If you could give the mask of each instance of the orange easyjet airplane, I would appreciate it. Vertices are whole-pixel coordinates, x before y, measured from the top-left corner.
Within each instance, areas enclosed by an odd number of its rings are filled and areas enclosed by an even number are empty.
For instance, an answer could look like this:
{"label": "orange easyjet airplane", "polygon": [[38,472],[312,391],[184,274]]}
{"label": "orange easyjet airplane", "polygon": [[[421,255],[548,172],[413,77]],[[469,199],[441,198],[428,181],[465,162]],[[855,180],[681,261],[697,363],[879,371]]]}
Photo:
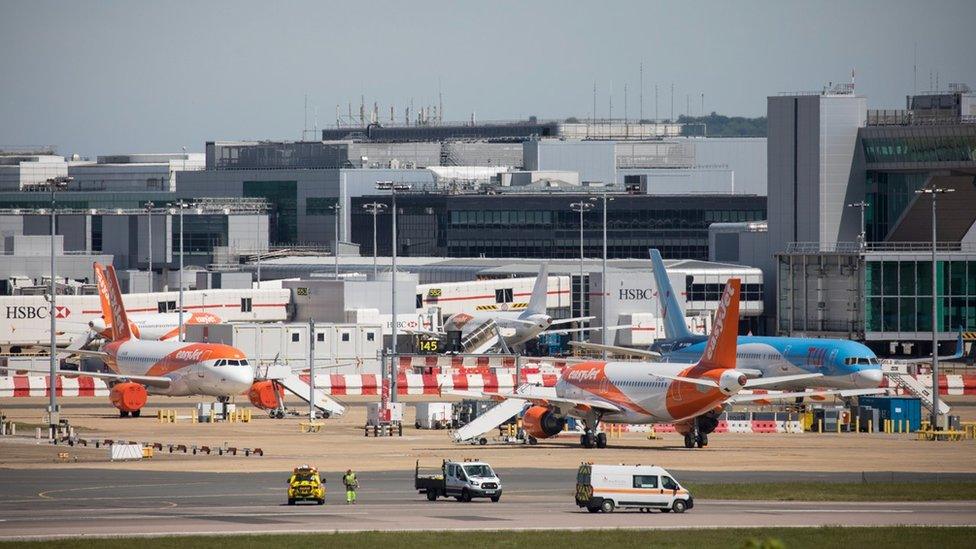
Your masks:
{"label": "orange easyjet airplane", "polygon": [[[711,431],[718,423],[717,418],[726,403],[759,400],[795,398],[799,393],[738,395],[743,388],[774,384],[801,377],[796,376],[750,379],[736,368],[736,345],[739,314],[740,279],[731,278],[726,285],[705,351],[697,363],[661,363],[586,361],[566,368],[553,388],[522,386],[515,393],[507,394],[454,391],[450,394],[484,396],[504,401],[497,415],[491,411],[454,432],[456,440],[468,440],[491,430],[529,404],[522,418],[525,432],[535,439],[549,438],[562,432],[568,417],[579,418],[585,425],[585,432],[581,436],[581,445],[588,448],[607,446],[606,434],[598,431],[601,423],[641,424],[658,423],[673,423],[678,431],[685,436],[685,446],[706,446],[709,422],[702,422],[700,416],[712,419]],[[815,377],[821,374],[804,374],[805,377]]]}
{"label": "orange easyjet airplane", "polygon": [[[111,401],[123,417],[130,415],[138,417],[149,393],[171,396],[205,395],[217,397],[222,400],[245,393],[254,383],[254,371],[243,352],[233,347],[221,344],[172,341],[149,341],[138,339],[125,312],[114,268],[94,263],[95,277],[102,300],[103,316],[108,319],[109,341],[100,351],[70,350],[61,352],[100,357],[113,373],[98,373],[84,372],[84,375],[109,379],[111,386]],[[79,375],[78,371],[58,371],[66,375]]]}

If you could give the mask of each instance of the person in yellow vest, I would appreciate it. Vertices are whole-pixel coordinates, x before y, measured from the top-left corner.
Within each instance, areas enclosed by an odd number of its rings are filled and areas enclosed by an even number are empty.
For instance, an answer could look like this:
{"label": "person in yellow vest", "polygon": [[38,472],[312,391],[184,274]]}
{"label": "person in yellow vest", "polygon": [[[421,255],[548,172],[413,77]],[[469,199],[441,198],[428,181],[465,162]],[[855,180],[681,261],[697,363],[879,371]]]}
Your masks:
{"label": "person in yellow vest", "polygon": [[346,489],[346,496],[347,504],[356,504],[356,491],[358,487],[358,481],[355,473],[350,468],[343,477],[342,481]]}

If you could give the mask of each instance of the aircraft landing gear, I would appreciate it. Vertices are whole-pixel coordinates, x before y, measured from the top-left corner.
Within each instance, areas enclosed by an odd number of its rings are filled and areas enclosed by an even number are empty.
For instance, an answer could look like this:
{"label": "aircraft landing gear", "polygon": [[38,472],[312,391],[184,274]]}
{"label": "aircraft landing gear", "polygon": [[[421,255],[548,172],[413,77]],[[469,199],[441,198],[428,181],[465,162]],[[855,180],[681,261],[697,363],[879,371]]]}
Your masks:
{"label": "aircraft landing gear", "polygon": [[596,438],[591,430],[587,430],[580,438],[580,443],[583,448],[594,448],[596,445]]}
{"label": "aircraft landing gear", "polygon": [[607,448],[607,438],[606,433],[601,432],[599,433],[595,433],[588,429],[580,438],[580,443],[583,448]]}
{"label": "aircraft landing gear", "polygon": [[691,430],[684,435],[684,443],[685,447],[690,449],[695,447],[702,448],[708,444],[707,434],[703,432],[699,429],[698,418],[696,418],[692,421]]}

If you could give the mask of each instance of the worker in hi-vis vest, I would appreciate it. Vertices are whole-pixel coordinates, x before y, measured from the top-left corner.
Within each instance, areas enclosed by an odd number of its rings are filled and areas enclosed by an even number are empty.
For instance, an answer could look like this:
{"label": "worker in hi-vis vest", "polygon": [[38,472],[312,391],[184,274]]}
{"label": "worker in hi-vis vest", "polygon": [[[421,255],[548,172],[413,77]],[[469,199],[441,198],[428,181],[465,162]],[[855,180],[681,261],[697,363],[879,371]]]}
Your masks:
{"label": "worker in hi-vis vest", "polygon": [[346,498],[347,504],[354,504],[356,501],[356,491],[358,487],[358,481],[355,473],[350,468],[343,477],[342,481],[346,489]]}

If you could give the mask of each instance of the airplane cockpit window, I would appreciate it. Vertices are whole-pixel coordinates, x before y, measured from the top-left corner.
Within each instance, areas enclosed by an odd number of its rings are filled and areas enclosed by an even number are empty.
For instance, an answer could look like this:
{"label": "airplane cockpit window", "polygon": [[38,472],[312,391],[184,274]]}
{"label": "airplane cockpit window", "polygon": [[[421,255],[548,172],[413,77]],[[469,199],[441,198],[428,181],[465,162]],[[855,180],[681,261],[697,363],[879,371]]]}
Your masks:
{"label": "airplane cockpit window", "polygon": [[227,361],[223,359],[219,360],[215,363],[215,365],[216,367],[225,366]]}

